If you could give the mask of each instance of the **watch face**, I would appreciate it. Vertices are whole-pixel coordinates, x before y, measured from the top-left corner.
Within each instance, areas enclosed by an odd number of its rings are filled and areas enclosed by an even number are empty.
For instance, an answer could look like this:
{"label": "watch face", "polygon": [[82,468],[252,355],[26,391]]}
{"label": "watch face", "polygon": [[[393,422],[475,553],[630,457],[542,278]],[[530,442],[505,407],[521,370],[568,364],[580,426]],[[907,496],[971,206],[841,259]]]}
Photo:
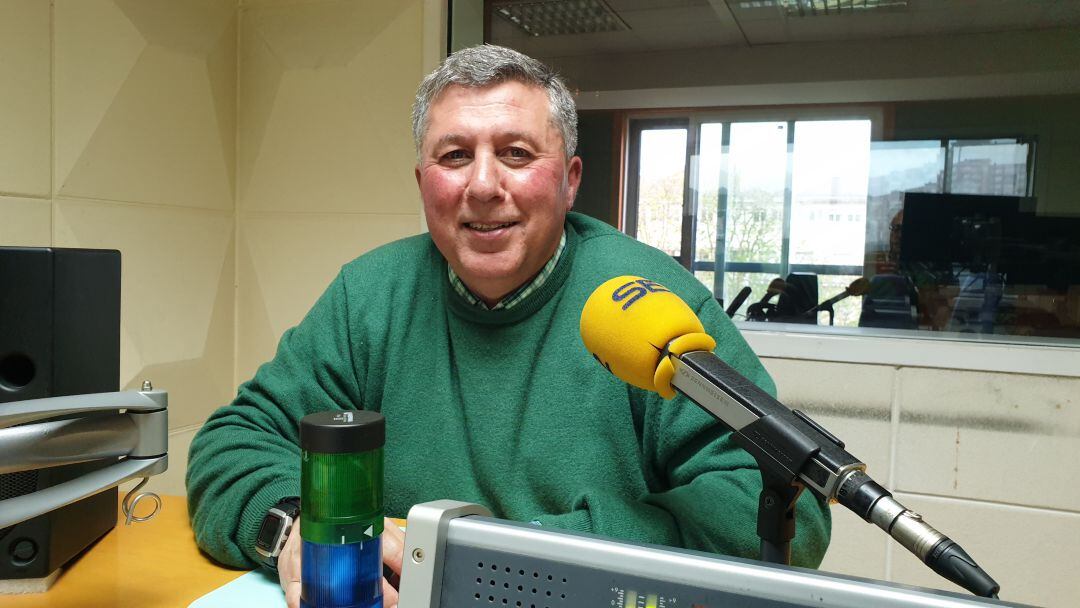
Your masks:
{"label": "watch face", "polygon": [[257,548],[262,549],[268,553],[272,552],[275,549],[274,544],[277,538],[283,522],[281,517],[275,513],[271,512],[264,519],[257,536],[256,543]]}

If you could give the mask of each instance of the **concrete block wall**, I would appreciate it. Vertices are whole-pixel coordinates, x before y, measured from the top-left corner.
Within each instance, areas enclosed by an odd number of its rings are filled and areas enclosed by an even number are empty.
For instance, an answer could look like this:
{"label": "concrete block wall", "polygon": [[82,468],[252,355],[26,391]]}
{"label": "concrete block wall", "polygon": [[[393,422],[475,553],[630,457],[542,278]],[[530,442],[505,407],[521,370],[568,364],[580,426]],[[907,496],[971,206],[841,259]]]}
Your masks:
{"label": "concrete block wall", "polygon": [[[958,542],[1002,585],[1002,599],[1051,607],[1070,607],[1080,604],[1080,580],[1068,574],[1075,543],[1080,539],[1080,468],[1072,460],[1080,448],[1080,378],[773,358],[762,360],[777,382],[782,402],[805,411],[846,442],[850,452],[867,462],[870,475],[894,491],[898,501],[922,514],[929,523]],[[833,541],[821,569],[835,572],[961,592],[960,588],[942,579],[879,530],[838,505],[833,505]]]}

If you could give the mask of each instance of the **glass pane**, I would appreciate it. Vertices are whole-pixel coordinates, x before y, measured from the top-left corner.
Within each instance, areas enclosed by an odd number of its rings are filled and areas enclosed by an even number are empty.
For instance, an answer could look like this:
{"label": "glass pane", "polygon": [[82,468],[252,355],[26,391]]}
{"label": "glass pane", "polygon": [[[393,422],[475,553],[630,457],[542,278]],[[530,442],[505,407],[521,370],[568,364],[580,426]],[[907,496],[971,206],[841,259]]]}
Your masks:
{"label": "glass pane", "polygon": [[[766,295],[769,284],[775,279],[777,275],[766,273],[754,273],[730,272],[725,275],[724,292],[724,303],[725,309],[729,306],[740,291],[748,285],[751,289],[750,295],[738,309],[733,319],[737,321],[746,320],[747,307],[754,303],[759,301]],[[772,303],[776,302],[775,297],[771,299]]]}
{"label": "glass pane", "polygon": [[[701,125],[699,134],[698,178],[696,186],[697,205],[696,242],[695,261],[715,261],[718,210],[721,174],[723,123],[706,123]],[[714,285],[710,282],[706,286],[712,289]]]}
{"label": "glass pane", "polygon": [[731,262],[752,262],[779,263],[781,254],[783,212],[787,165],[787,122],[782,122],[732,123],[728,164],[728,189],[729,195],[726,223],[726,261]]}
{"label": "glass pane", "polygon": [[1029,154],[1029,144],[1010,139],[976,141],[954,140],[949,142],[950,154],[950,171],[947,192],[958,194],[974,194],[1016,196],[1025,196],[1027,192],[1027,162]]}
{"label": "glass pane", "polygon": [[[850,296],[833,305],[835,326],[850,327],[858,327],[863,298],[856,296]],[[819,300],[824,301],[842,293],[846,289],[859,277],[843,275],[819,275]],[[820,311],[818,315],[818,325],[829,325],[828,311]]]}
{"label": "glass pane", "polygon": [[674,256],[680,255],[684,190],[684,181],[687,129],[651,129],[641,131],[637,239]]}
{"label": "glass pane", "polygon": [[839,120],[835,121],[797,121],[795,127],[792,190],[791,245],[791,263],[843,265],[863,265],[870,154],[870,120]]}
{"label": "glass pane", "polygon": [[1080,216],[1044,212],[1035,198],[990,195],[909,193],[905,196],[899,255],[899,274],[909,282],[916,295],[919,328],[948,332],[1080,338],[1080,319],[1077,296],[1080,292]]}
{"label": "glass pane", "polygon": [[940,193],[944,179],[945,151],[939,140],[917,141],[873,142],[871,146],[869,176],[866,237],[867,253],[866,266],[876,274],[895,274],[897,270],[904,194],[910,192]]}

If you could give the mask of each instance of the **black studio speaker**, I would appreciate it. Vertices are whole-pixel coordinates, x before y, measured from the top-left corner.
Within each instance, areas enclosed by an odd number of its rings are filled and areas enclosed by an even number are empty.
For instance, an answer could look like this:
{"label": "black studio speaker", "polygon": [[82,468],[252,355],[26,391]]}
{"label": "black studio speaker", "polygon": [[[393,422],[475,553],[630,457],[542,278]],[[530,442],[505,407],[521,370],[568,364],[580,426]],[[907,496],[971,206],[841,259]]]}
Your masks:
{"label": "black studio speaker", "polygon": [[[13,401],[119,390],[120,294],[121,273],[120,252],[111,250],[0,247],[0,410]],[[57,570],[116,525],[118,492],[115,488],[11,527],[0,529],[0,580],[44,577]],[[55,485],[115,462],[102,461],[0,474],[0,500],[16,497]]]}

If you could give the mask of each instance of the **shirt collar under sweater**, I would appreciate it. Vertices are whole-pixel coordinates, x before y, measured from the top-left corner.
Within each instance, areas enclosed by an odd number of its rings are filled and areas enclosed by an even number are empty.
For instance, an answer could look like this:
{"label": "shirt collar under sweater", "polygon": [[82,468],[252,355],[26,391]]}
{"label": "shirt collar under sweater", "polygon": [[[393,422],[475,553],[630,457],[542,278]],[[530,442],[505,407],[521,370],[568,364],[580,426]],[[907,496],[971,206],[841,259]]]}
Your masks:
{"label": "shirt collar under sweater", "polygon": [[459,316],[467,320],[484,324],[496,325],[516,322],[529,316],[544,306],[561,287],[568,275],[573,262],[574,252],[580,237],[568,220],[564,225],[564,230],[560,250],[553,258],[554,263],[542,281],[536,284],[535,280],[526,285],[527,293],[514,294],[520,296],[512,307],[499,307],[489,310],[474,305],[453,287],[449,272],[444,286],[450,309]]}
{"label": "shirt collar under sweater", "polygon": [[554,254],[540,271],[532,279],[513,291],[493,306],[489,306],[469,289],[448,263],[447,268],[448,275],[451,285],[458,294],[475,306],[484,310],[494,310],[509,309],[526,299],[528,295],[543,285],[555,268],[566,244],[566,233],[565,228],[561,235],[560,241]]}

